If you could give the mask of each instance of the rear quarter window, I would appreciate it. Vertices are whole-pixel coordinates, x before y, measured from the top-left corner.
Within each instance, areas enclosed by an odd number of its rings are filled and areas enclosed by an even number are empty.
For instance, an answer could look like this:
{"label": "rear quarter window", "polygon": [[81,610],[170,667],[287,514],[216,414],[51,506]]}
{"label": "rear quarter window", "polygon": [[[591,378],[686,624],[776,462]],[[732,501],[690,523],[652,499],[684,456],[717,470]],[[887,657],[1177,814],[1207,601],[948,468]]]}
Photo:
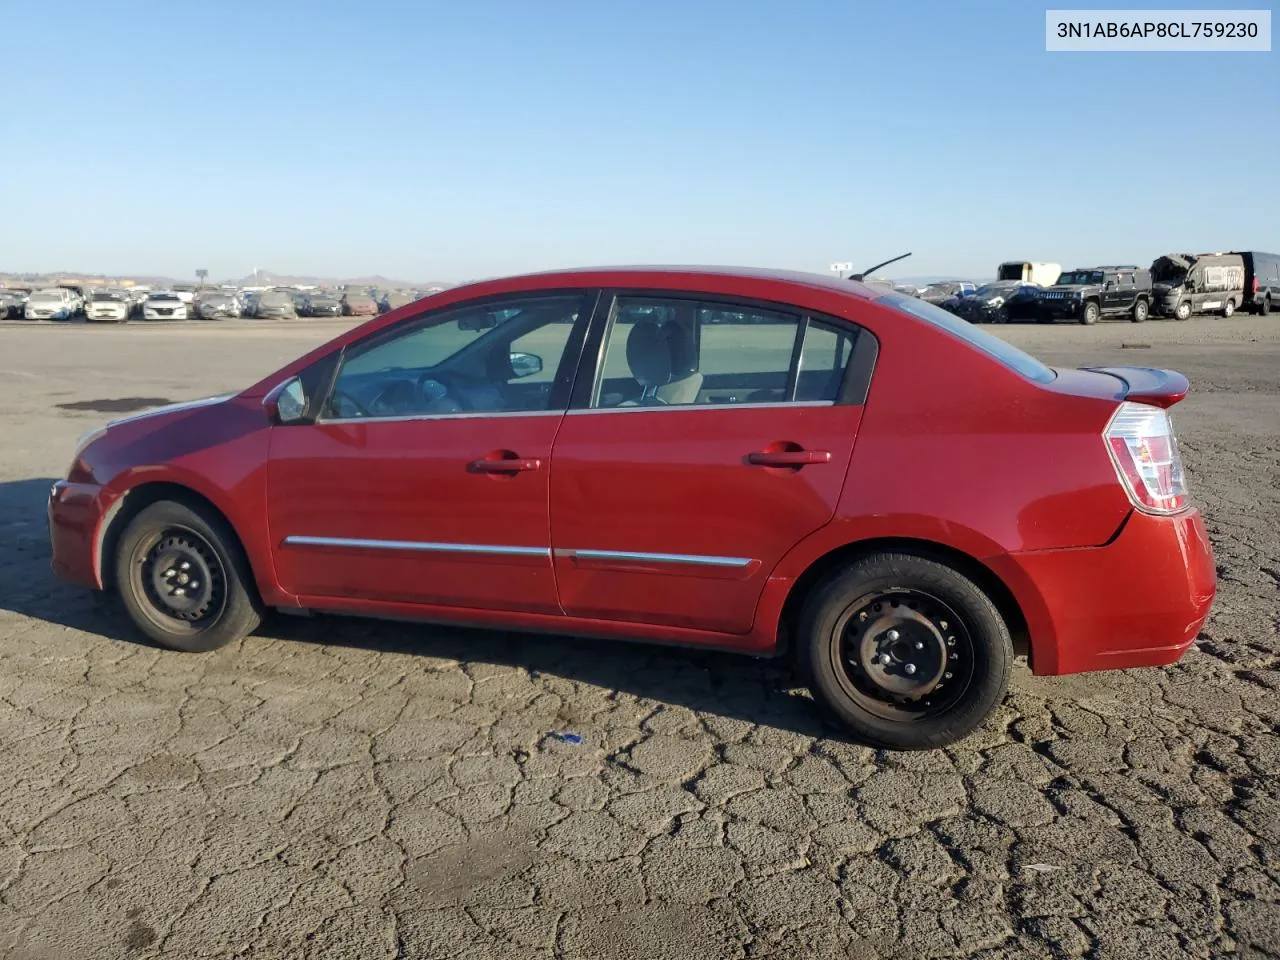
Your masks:
{"label": "rear quarter window", "polygon": [[1037,383],[1049,383],[1055,379],[1055,372],[1039,360],[1001,339],[941,308],[919,299],[895,293],[876,298],[876,302],[910,315],[936,328],[942,329],[1026,378]]}

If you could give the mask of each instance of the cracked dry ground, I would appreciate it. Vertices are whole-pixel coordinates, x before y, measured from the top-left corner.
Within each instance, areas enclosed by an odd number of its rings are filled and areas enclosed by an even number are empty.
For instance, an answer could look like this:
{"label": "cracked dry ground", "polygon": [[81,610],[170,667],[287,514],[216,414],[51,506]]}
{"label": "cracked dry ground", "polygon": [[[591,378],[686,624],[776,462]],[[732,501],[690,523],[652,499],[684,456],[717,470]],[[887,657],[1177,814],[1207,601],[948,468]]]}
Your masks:
{"label": "cracked dry ground", "polygon": [[[1143,327],[1150,350],[1120,350],[1131,328],[1009,330],[1050,361],[1173,365],[1192,376],[1198,392],[1176,412],[1195,492],[1205,503],[1221,570],[1220,596],[1200,647],[1172,668],[1048,680],[1019,671],[1009,698],[980,733],[945,752],[891,756],[846,743],[825,727],[779,666],[705,653],[330,619],[272,622],[259,637],[207,656],[178,655],[137,644],[114,608],[50,578],[42,508],[48,478],[61,471],[75,435],[104,417],[57,410],[60,401],[141,395],[181,399],[248,381],[308,345],[300,333],[5,329],[0,421],[8,453],[0,483],[0,955],[23,958],[246,956],[347,958],[1116,957],[1280,956],[1280,687],[1277,592],[1280,575],[1280,336],[1257,320]],[[549,737],[551,730],[581,733],[580,745]]]}

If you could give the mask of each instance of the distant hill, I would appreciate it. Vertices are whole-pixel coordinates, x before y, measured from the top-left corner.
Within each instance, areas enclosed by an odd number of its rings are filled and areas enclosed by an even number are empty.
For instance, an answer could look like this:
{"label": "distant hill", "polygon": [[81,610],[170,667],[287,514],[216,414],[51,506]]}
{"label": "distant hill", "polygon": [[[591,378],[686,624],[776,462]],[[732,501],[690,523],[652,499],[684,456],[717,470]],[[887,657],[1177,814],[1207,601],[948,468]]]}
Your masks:
{"label": "distant hill", "polygon": [[440,281],[412,282],[388,278],[380,275],[341,278],[278,274],[267,270],[260,270],[253,274],[241,278],[222,281],[224,283],[239,286],[248,286],[269,284],[283,286],[324,286],[328,287],[346,285],[384,289],[422,289],[432,287],[446,287],[453,286],[451,282]]}

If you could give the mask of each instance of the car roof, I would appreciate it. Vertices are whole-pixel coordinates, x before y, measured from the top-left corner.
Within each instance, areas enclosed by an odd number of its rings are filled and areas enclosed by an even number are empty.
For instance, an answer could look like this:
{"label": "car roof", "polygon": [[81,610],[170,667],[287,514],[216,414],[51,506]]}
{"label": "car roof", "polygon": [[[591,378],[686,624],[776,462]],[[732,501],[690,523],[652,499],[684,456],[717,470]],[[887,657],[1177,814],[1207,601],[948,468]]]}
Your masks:
{"label": "car roof", "polygon": [[872,290],[857,281],[801,271],[733,266],[635,265],[588,267],[543,271],[483,280],[457,286],[440,292],[455,295],[466,290],[468,296],[481,295],[486,288],[505,288],[566,286],[571,287],[635,287],[660,289],[666,287],[697,289],[700,281],[716,281],[715,286],[720,287],[725,280],[764,281],[786,286],[797,286],[856,295],[866,299],[874,299],[882,295],[881,291]]}

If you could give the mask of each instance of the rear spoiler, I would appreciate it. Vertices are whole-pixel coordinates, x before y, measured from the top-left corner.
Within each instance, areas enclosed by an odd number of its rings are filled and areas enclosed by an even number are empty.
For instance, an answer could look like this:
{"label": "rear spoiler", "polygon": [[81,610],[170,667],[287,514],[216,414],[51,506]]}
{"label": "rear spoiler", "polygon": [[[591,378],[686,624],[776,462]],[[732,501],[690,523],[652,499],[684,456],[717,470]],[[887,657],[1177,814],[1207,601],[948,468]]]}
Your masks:
{"label": "rear spoiler", "polygon": [[1182,374],[1172,370],[1131,366],[1115,367],[1091,367],[1083,369],[1112,376],[1126,384],[1125,400],[1148,404],[1167,409],[1186,397],[1190,388],[1189,380]]}

